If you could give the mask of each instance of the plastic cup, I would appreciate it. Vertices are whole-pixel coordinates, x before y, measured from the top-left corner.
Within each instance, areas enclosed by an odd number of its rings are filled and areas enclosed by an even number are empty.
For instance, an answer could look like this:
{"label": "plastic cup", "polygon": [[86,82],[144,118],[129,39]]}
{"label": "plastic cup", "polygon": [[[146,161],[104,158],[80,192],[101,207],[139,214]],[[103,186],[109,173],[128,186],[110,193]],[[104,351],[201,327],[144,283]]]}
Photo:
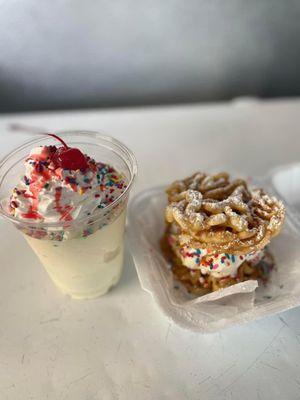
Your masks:
{"label": "plastic cup", "polygon": [[67,222],[43,223],[34,221],[29,222],[17,219],[8,212],[8,201],[11,193],[24,172],[24,161],[33,147],[40,145],[53,144],[53,139],[45,135],[36,137],[7,155],[0,163],[0,212],[2,216],[9,220],[23,233],[25,238],[44,266],[52,280],[61,291],[77,299],[86,299],[98,297],[104,294],[119,281],[121,275],[123,263],[124,236],[127,202],[132,185],[137,172],[137,165],[134,155],[125,145],[114,139],[95,132],[87,131],[69,131],[58,133],[71,147],[77,147],[97,161],[110,164],[127,178],[127,186],[124,192],[110,204],[91,216]]}

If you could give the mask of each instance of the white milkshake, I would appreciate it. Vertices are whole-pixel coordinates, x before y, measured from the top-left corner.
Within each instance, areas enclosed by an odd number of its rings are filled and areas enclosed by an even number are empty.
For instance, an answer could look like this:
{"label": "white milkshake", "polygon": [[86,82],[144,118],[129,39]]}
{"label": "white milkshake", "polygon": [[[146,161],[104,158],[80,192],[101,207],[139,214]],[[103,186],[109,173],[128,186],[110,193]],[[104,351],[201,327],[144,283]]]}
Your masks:
{"label": "white milkshake", "polygon": [[[14,223],[24,234],[27,241],[44,266],[52,280],[62,292],[69,294],[72,298],[83,299],[93,298],[105,294],[120,278],[123,263],[124,231],[129,188],[136,172],[135,158],[127,148],[113,139],[90,132],[75,132],[70,134],[76,138],[76,145],[79,136],[85,141],[90,135],[92,142],[86,147],[92,151],[99,150],[99,155],[116,162],[118,169],[105,162],[97,161],[77,148],[70,147],[60,138],[55,135],[50,135],[61,142],[63,146],[43,145],[31,148],[24,161],[23,174],[10,195],[7,206],[0,204],[2,213]],[[5,160],[14,164],[15,152]],[[10,179],[9,174],[6,174],[8,184]],[[51,140],[48,135],[47,140]]]}
{"label": "white milkshake", "polygon": [[123,211],[119,217],[113,222],[99,229],[94,233],[86,237],[72,238],[63,241],[47,240],[38,239],[25,235],[26,239],[38,257],[41,261],[52,279],[62,292],[70,294],[72,298],[81,299],[85,299],[97,297],[104,294],[114,285],[118,282],[121,274],[123,262],[123,239],[125,220],[125,211]]}

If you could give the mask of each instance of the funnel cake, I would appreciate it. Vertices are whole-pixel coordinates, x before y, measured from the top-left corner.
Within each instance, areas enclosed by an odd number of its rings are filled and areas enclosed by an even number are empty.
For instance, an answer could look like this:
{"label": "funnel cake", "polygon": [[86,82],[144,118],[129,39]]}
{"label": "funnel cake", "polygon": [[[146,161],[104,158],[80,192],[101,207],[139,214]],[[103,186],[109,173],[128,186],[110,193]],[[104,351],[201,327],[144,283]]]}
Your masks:
{"label": "funnel cake", "polygon": [[192,293],[199,294],[216,290],[249,279],[261,279],[265,281],[273,265],[273,258],[266,248],[272,237],[276,236],[280,231],[284,222],[285,210],[283,203],[275,198],[268,195],[261,189],[250,190],[246,182],[241,179],[230,180],[229,174],[225,172],[212,175],[207,175],[203,173],[197,173],[181,181],[176,181],[167,189],[168,203],[165,213],[167,227],[162,243],[162,248],[166,257],[171,261],[173,274]]}

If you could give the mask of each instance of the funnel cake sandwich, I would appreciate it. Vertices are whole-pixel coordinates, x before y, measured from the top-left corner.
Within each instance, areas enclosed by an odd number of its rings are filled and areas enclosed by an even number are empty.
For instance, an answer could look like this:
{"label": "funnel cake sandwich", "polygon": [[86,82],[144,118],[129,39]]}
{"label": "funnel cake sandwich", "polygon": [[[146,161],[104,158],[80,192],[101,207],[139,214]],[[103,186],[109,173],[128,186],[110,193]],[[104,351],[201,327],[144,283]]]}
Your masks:
{"label": "funnel cake sandwich", "polygon": [[273,266],[273,259],[266,247],[270,240],[280,232],[284,221],[285,211],[283,203],[275,198],[268,195],[261,189],[250,190],[246,182],[240,179],[231,180],[229,174],[223,172],[213,175],[207,175],[203,173],[197,173],[181,181],[176,181],[167,189],[168,203],[165,212],[167,227],[161,243],[164,254],[171,263],[174,277],[184,285],[189,292],[198,295],[213,291],[250,279],[260,279],[266,281],[269,273]]}

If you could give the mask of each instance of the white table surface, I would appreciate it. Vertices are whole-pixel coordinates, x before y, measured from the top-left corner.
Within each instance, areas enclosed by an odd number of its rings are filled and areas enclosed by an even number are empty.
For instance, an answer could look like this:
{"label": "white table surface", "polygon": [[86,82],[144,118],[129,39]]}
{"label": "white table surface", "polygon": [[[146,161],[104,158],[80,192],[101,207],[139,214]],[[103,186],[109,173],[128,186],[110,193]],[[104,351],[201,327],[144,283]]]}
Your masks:
{"label": "white table surface", "polygon": [[[0,400],[48,399],[71,400],[114,399],[194,399],[293,400],[300,399],[300,308],[295,309],[242,326],[207,335],[191,333],[171,324],[162,314],[149,295],[140,288],[132,260],[127,249],[124,274],[119,285],[106,296],[92,301],[75,301],[62,295],[52,284],[40,264],[18,232],[2,221],[0,232],[1,247],[0,314]],[[0,116],[0,150],[1,156],[25,139],[24,135],[9,132],[8,127],[13,121],[51,130],[66,129],[88,129],[105,131],[126,143],[136,154],[139,164],[139,176],[134,192],[190,174],[197,169],[210,170],[226,169],[248,175],[261,175],[276,165],[300,159],[300,100],[264,102],[245,99],[225,104],[197,105],[115,110],[60,112]]]}

